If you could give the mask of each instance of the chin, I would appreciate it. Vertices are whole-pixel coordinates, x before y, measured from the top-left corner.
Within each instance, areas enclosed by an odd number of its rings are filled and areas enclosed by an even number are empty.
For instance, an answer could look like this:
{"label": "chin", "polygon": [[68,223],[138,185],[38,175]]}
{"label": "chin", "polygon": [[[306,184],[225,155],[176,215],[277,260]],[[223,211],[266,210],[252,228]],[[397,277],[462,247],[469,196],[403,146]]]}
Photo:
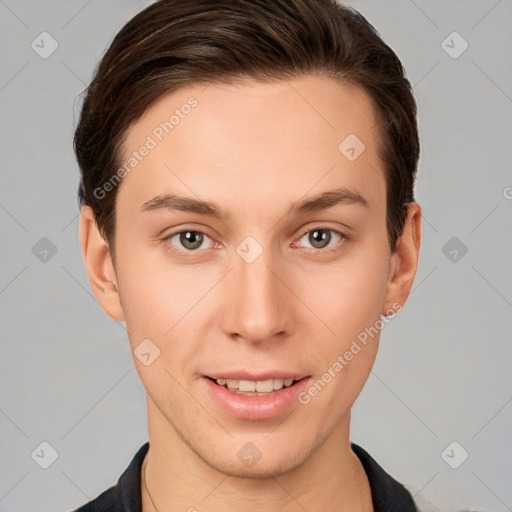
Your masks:
{"label": "chin", "polygon": [[252,466],[248,467],[238,461],[223,461],[224,463],[218,462],[217,466],[211,466],[218,471],[226,475],[237,478],[256,480],[266,480],[282,476],[296,469],[301,464],[296,461],[296,454],[285,460],[278,460],[266,461],[260,460]]}
{"label": "chin", "polygon": [[[306,449],[305,444],[294,437],[295,442],[289,446],[280,445],[280,450],[276,452],[271,442],[280,442],[276,439],[272,440],[268,438],[261,438],[261,442],[255,439],[253,443],[249,441],[235,444],[242,447],[233,451],[232,447],[219,447],[215,450],[209,450],[203,453],[196,452],[203,460],[207,464],[214,469],[226,475],[238,478],[260,480],[280,477],[301,467],[315,451],[315,447],[312,442]],[[293,438],[290,434],[289,439]]]}

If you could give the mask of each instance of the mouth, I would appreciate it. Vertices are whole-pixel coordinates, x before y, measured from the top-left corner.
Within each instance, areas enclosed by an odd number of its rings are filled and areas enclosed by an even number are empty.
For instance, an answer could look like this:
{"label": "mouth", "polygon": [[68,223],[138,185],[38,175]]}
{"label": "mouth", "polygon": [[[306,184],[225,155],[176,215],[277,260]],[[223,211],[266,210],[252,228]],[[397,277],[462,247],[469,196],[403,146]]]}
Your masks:
{"label": "mouth", "polygon": [[271,378],[263,380],[246,380],[238,379],[218,378],[206,377],[219,386],[224,388],[232,393],[249,396],[263,396],[270,395],[284,388],[289,388],[304,379],[296,379],[288,378],[284,379],[280,378]]}
{"label": "mouth", "polygon": [[273,371],[269,371],[256,374],[243,371],[233,371],[217,374],[203,375],[202,381],[205,386],[205,390],[219,408],[232,417],[249,420],[270,420],[285,415],[298,406],[297,396],[308,386],[311,376],[302,374],[296,374]]}

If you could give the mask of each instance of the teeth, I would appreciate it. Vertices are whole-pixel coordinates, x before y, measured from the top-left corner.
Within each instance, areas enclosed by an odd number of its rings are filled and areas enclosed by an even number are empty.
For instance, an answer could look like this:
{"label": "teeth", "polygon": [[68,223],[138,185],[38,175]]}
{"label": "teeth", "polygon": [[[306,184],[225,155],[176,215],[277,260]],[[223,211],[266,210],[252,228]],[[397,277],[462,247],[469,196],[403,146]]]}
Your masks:
{"label": "teeth", "polygon": [[270,380],[261,381],[257,381],[255,385],[255,390],[258,392],[269,392],[273,391],[274,387],[273,386],[273,379],[268,379]]}
{"label": "teeth", "polygon": [[283,379],[273,379],[273,388],[276,390],[278,390],[282,388],[284,383]]}
{"label": "teeth", "polygon": [[287,387],[291,386],[294,381],[293,379],[270,379],[263,381],[253,381],[245,380],[225,379],[216,379],[217,384],[224,386],[226,385],[228,389],[237,390],[241,392],[254,392],[267,393]]}
{"label": "teeth", "polygon": [[256,389],[256,382],[253,381],[241,380],[240,379],[238,387],[239,391],[245,392],[249,392],[257,390]]}
{"label": "teeth", "polygon": [[[238,389],[239,387],[239,380],[227,379],[226,380],[227,387],[235,389]],[[218,381],[217,382],[220,384]]]}

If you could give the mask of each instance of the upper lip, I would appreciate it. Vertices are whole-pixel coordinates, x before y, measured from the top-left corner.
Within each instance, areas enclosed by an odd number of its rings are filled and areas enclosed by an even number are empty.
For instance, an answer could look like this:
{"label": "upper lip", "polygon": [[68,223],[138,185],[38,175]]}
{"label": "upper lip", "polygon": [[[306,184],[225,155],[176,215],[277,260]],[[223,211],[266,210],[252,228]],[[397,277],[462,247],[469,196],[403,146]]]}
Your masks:
{"label": "upper lip", "polygon": [[257,373],[240,370],[228,370],[224,372],[221,371],[212,373],[205,374],[205,376],[215,380],[220,379],[245,380],[252,381],[263,381],[271,379],[281,379],[285,380],[287,379],[300,380],[309,375],[302,373],[287,372],[280,370],[271,370]]}

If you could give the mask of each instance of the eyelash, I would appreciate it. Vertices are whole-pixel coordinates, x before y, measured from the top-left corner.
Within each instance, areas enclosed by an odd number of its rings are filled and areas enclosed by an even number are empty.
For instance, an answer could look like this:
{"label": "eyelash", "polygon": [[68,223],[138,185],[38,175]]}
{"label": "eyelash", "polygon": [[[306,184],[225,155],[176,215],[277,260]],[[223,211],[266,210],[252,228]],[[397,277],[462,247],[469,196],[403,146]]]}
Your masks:
{"label": "eyelash", "polygon": [[[172,238],[183,233],[191,232],[193,233],[200,234],[210,239],[213,243],[213,248],[217,247],[220,245],[211,238],[207,233],[198,229],[182,229],[182,230],[174,232],[166,236],[163,240],[167,242],[169,249],[183,257],[190,257],[197,256],[197,254],[209,250],[207,249],[197,249],[193,250],[189,249],[179,249],[174,246],[171,241]],[[297,247],[297,242],[309,234],[315,231],[324,231],[328,232],[339,238],[334,247],[317,248],[311,247],[304,247],[308,252],[321,253],[330,253],[336,251],[336,247],[349,237],[338,231],[330,228],[319,226],[321,227],[315,227],[304,232],[297,240],[292,243],[292,246]]]}

